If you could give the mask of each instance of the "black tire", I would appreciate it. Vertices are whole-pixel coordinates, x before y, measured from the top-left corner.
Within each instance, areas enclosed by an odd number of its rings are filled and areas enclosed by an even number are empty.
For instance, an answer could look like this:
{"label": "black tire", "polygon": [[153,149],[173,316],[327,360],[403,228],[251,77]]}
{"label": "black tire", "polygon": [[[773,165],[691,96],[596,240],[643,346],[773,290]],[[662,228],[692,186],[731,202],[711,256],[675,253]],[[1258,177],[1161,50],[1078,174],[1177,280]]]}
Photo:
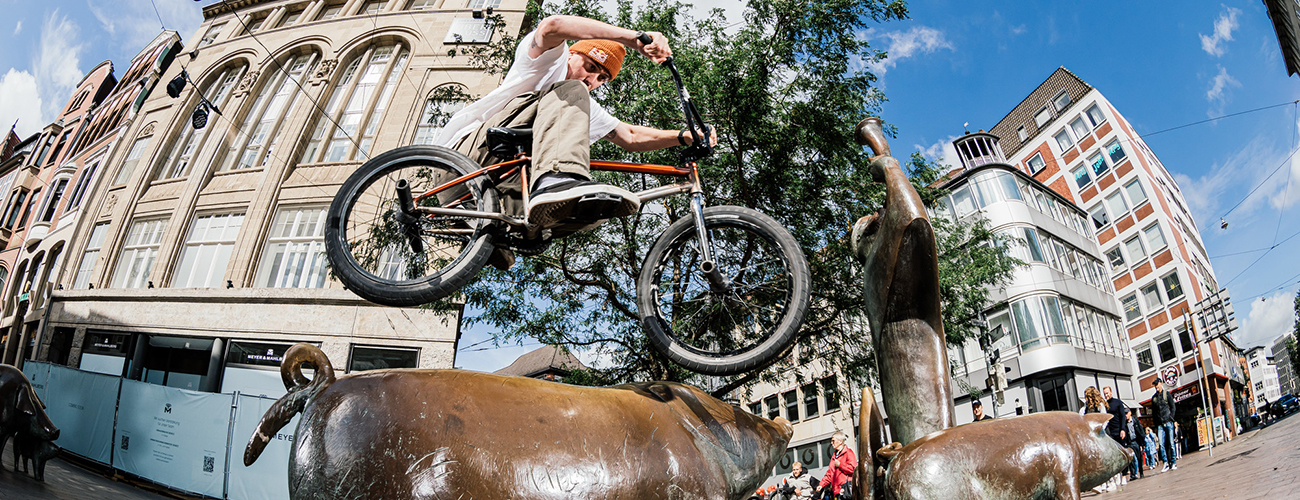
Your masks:
{"label": "black tire", "polygon": [[[423,215],[414,223],[402,223],[395,186],[398,180],[405,179],[416,196],[438,185],[479,168],[477,164],[459,152],[438,146],[416,145],[390,150],[366,162],[344,182],[330,206],[324,234],[326,253],[336,277],[353,292],[365,299],[385,306],[406,307],[429,303],[452,294],[472,279],[485,264],[493,247],[489,224],[485,220]],[[468,191],[469,197],[457,203],[456,207],[489,212],[499,212],[498,193],[480,178],[469,182],[456,193],[433,196],[417,202],[416,206],[432,206],[458,199]],[[419,253],[412,248],[411,237],[417,233],[422,244]]]}
{"label": "black tire", "polygon": [[638,306],[642,322],[655,348],[674,362],[690,370],[707,375],[732,375],[765,366],[788,350],[809,309],[810,274],[805,257],[793,236],[773,219],[752,209],[731,206],[705,208],[704,217],[714,252],[714,259],[722,276],[733,285],[724,293],[713,292],[700,268],[698,234],[692,217],[683,217],[669,226],[648,253],[637,281]]}

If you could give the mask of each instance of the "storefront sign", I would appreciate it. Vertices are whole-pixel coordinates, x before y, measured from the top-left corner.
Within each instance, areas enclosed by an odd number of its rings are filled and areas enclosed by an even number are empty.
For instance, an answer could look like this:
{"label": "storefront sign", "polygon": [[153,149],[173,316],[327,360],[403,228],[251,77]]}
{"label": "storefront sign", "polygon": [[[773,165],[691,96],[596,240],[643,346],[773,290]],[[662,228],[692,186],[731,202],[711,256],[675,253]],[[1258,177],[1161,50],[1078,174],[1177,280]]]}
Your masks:
{"label": "storefront sign", "polygon": [[1206,445],[1208,442],[1210,430],[1209,431],[1210,420],[1207,418],[1201,418],[1197,420],[1197,428],[1198,444],[1202,446]]}
{"label": "storefront sign", "polygon": [[1171,391],[1171,394],[1175,402],[1181,402],[1192,397],[1199,395],[1199,387],[1194,383],[1181,388]]}

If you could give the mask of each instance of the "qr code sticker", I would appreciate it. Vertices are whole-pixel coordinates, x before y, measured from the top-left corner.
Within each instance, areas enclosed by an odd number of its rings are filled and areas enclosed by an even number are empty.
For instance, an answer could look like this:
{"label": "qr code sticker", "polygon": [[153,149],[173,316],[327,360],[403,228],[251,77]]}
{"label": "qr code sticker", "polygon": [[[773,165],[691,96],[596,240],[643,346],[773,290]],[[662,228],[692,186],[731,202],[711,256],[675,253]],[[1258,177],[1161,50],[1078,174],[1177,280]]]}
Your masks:
{"label": "qr code sticker", "polygon": [[121,438],[120,448],[123,450],[128,450],[129,448],[129,436],[123,435]]}
{"label": "qr code sticker", "polygon": [[215,458],[211,456],[204,456],[203,472],[210,473],[214,472],[215,462]]}

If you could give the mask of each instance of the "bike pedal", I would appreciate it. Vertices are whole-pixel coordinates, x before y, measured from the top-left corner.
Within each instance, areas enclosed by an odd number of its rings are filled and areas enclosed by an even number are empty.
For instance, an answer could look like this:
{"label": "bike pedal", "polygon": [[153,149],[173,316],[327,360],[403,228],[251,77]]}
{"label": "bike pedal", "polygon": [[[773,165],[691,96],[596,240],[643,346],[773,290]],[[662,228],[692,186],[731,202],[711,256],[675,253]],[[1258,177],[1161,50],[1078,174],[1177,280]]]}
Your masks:
{"label": "bike pedal", "polygon": [[609,193],[594,193],[583,196],[579,198],[577,206],[574,211],[573,219],[592,221],[607,219],[624,203],[624,198],[618,195]]}

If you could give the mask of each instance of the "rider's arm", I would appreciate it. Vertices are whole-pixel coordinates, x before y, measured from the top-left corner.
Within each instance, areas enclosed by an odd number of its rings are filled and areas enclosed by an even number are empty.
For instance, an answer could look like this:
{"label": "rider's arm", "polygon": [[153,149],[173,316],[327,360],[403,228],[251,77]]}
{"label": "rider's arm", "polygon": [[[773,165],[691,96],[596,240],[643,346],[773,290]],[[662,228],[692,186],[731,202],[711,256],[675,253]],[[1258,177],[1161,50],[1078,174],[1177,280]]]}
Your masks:
{"label": "rider's arm", "polygon": [[529,48],[529,56],[533,58],[539,57],[548,50],[568,41],[590,39],[605,39],[617,41],[645,55],[656,63],[661,63],[672,54],[667,38],[659,32],[647,32],[654,41],[648,45],[643,45],[636,39],[638,31],[618,27],[602,22],[586,18],[574,16],[557,15],[544,18],[534,33],[533,43]]}
{"label": "rider's arm", "polygon": [[[679,131],[663,130],[620,122],[605,138],[622,148],[629,151],[648,151],[662,149],[680,145],[678,138]],[[710,144],[717,145],[716,131],[710,129]],[[682,136],[687,145],[693,142],[693,136],[688,132]]]}

